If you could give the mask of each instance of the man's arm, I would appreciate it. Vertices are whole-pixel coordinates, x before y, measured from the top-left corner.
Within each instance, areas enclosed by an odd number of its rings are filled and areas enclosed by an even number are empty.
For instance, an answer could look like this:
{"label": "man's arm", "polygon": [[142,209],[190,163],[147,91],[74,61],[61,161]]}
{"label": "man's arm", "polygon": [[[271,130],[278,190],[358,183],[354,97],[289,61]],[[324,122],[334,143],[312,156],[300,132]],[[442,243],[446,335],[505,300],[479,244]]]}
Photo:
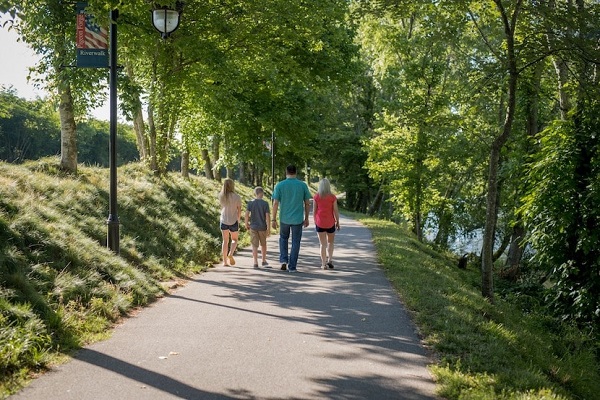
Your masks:
{"label": "man's arm", "polygon": [[[270,236],[271,232],[271,223],[270,225],[267,221],[267,236]],[[270,220],[270,213],[268,210],[265,214],[265,220],[268,221]]]}
{"label": "man's arm", "polygon": [[305,200],[304,203],[304,215],[305,213],[304,222],[304,227],[308,227],[309,225],[309,220],[310,204],[310,200]]}
{"label": "man's arm", "polygon": [[273,209],[271,221],[271,225],[273,229],[277,229],[277,213],[279,201],[277,200],[273,200]]}

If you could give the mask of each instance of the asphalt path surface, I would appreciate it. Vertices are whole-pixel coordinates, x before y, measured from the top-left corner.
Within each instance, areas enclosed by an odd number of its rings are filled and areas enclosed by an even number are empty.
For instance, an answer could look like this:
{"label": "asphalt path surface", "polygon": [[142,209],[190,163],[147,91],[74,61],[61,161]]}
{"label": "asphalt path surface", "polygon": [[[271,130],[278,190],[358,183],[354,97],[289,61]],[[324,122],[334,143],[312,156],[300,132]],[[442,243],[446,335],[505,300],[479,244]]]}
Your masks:
{"label": "asphalt path surface", "polygon": [[436,399],[434,382],[427,368],[430,360],[405,309],[378,265],[369,230],[357,221],[341,216],[341,229],[337,234],[333,270],[320,270],[318,241],[313,224],[304,230],[297,274],[281,271],[278,259],[278,234],[269,237],[268,259],[271,267],[253,269],[250,248],[239,249],[234,267],[216,266],[133,316],[127,318],[115,329],[110,339],[88,346],[77,352],[72,360],[39,377],[10,399],[347,399]]}

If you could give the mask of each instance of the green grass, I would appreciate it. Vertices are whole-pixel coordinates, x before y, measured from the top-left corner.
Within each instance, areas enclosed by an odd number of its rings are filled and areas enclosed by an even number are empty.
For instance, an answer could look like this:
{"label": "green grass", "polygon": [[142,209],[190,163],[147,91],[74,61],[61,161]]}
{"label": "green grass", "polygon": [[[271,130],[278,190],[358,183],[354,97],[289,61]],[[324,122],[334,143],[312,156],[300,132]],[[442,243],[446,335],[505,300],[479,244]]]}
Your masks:
{"label": "green grass", "polygon": [[[199,177],[185,179],[174,173],[158,178],[136,163],[118,168],[118,194],[121,255],[117,256],[106,248],[109,170],[80,166],[78,175],[66,175],[58,170],[58,159],[50,158],[17,166],[0,163],[0,399],[16,391],[35,373],[64,360],[78,347],[108,337],[114,323],[133,309],[148,304],[165,293],[163,282],[184,280],[218,261],[220,252],[219,209],[216,197],[221,184]],[[435,362],[430,368],[439,385],[441,395],[449,399],[600,399],[599,344],[567,324],[558,322],[540,311],[535,300],[515,295],[499,297],[493,306],[480,296],[480,276],[476,265],[462,271],[455,267],[455,260],[418,242],[410,232],[395,223],[355,215],[372,230],[380,261],[387,275],[410,312]],[[246,201],[252,197],[252,189],[238,184],[236,189]],[[248,245],[247,235],[242,231],[240,246]]]}
{"label": "green grass", "polygon": [[430,368],[439,385],[440,395],[449,399],[600,399],[600,373],[598,361],[599,345],[573,327],[555,320],[541,312],[523,311],[517,298],[497,298],[494,305],[486,301],[480,295],[480,275],[477,266],[470,266],[466,271],[456,268],[456,258],[437,253],[418,241],[404,228],[391,222],[357,216],[360,220],[371,229],[380,261],[389,279],[412,314],[426,345],[430,348],[437,362]]}
{"label": "green grass", "polygon": [[[0,164],[0,399],[21,387],[31,372],[40,370],[85,344],[107,337],[113,324],[134,308],[146,305],[166,293],[162,282],[184,280],[204,270],[217,261],[220,255],[219,207],[217,199],[220,183],[197,177],[186,179],[175,173],[162,177],[155,176],[140,164],[130,164],[118,169],[118,214],[120,221],[120,257],[106,248],[109,170],[80,166],[76,176],[60,172],[56,157],[19,165]],[[244,199],[251,199],[251,189],[240,185],[237,189]],[[242,231],[240,245],[245,245],[248,239]]]}

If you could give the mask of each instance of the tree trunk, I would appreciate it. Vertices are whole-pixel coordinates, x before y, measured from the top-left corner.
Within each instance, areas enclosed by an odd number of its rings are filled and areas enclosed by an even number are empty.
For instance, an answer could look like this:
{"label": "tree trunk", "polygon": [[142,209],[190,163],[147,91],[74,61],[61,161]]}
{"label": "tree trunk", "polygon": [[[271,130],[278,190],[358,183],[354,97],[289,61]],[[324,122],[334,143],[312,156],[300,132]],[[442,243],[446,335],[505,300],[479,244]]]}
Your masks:
{"label": "tree trunk", "polygon": [[481,270],[482,276],[482,295],[493,302],[493,248],[495,240],[495,232],[497,217],[497,208],[496,210],[498,191],[498,176],[500,152],[502,144],[497,138],[493,143],[490,155],[488,181],[487,186],[486,217],[481,254],[482,260]]}
{"label": "tree trunk", "polygon": [[[512,230],[507,258],[502,274],[506,278],[514,280],[520,276],[521,270],[521,261],[524,251],[526,231],[521,220],[519,215],[517,215],[517,221]],[[527,92],[527,102],[526,106],[527,112],[527,132],[529,137],[533,138],[538,134],[539,102],[541,79],[544,67],[543,63],[538,63],[533,73],[531,85],[528,86],[532,89]],[[528,154],[532,151],[529,149]]]}
{"label": "tree trunk", "polygon": [[493,251],[497,218],[497,199],[499,192],[498,180],[499,164],[501,150],[511,134],[516,108],[516,94],[518,75],[515,54],[514,31],[519,11],[523,0],[517,0],[510,20],[505,10],[501,0],[494,0],[501,15],[505,30],[507,65],[509,73],[508,90],[508,101],[506,115],[503,126],[502,133],[493,141],[490,152],[486,207],[486,220],[483,237],[481,266],[482,278],[482,295],[490,301],[494,302],[493,271]]}
{"label": "tree trunk", "polygon": [[158,170],[157,145],[157,137],[156,128],[154,122],[154,110],[151,104],[148,107],[148,121],[149,133],[150,141],[149,139],[150,148],[149,146],[150,154],[150,170],[157,174]]}
{"label": "tree trunk", "polygon": [[[132,97],[132,111],[133,125],[136,136],[136,142],[141,161],[146,162],[148,157],[148,141],[146,136],[142,105],[138,95]],[[126,72],[130,80],[134,80],[134,74],[132,66],[127,64]]]}
{"label": "tree trunk", "polygon": [[216,165],[217,160],[219,160],[220,156],[220,143],[219,139],[215,139],[212,144],[213,156],[213,160],[215,161],[215,165],[213,167],[214,179],[220,182],[222,178],[220,169],[221,168]]}
{"label": "tree trunk", "polygon": [[520,265],[524,250],[523,242],[524,240],[526,231],[523,225],[519,223],[514,226],[511,237],[510,245],[504,269],[502,275],[506,278],[514,280],[520,275]]}
{"label": "tree trunk", "polygon": [[72,94],[70,84],[66,82],[62,82],[59,86],[59,92],[60,100],[59,111],[61,127],[61,152],[60,169],[73,173],[77,173],[77,151],[76,128]]}
{"label": "tree trunk", "polygon": [[239,169],[239,177],[238,179],[240,183],[245,184],[247,183],[247,179],[245,167],[246,164],[244,162],[240,162],[238,167]]}
{"label": "tree trunk", "polygon": [[[569,95],[566,90],[565,87],[568,81],[569,67],[566,61],[558,54],[552,56],[552,62],[557,75],[559,103],[561,119],[566,121],[568,112],[571,108],[571,103]],[[556,53],[556,38],[554,34],[553,27],[548,27],[546,36],[550,53]],[[548,9],[555,10],[556,3],[555,0],[550,0],[548,3]]]}
{"label": "tree trunk", "polygon": [[162,117],[166,119],[165,129],[161,136],[163,138],[160,155],[159,168],[161,174],[166,173],[168,165],[171,159],[170,154],[171,146],[175,132],[178,116],[177,110],[174,109],[169,111],[165,110],[163,112],[167,114],[167,116],[163,115]]}
{"label": "tree trunk", "polygon": [[186,150],[184,150],[181,155],[181,173],[182,177],[187,178],[189,178],[189,152]]}
{"label": "tree trunk", "polygon": [[207,179],[214,180],[214,177],[212,165],[209,154],[208,150],[204,149],[201,149],[201,155],[202,159],[204,162],[204,172]]}
{"label": "tree trunk", "polygon": [[438,215],[438,230],[434,239],[434,243],[442,248],[447,249],[449,240],[450,230],[452,226],[452,214],[445,208],[445,201],[440,208],[440,211]]}
{"label": "tree trunk", "polygon": [[148,141],[146,136],[146,132],[143,114],[142,109],[141,102],[138,100],[133,112],[133,121],[134,129],[136,136],[137,145],[141,161],[147,162],[148,158]]}
{"label": "tree trunk", "polygon": [[[417,135],[416,139],[417,145],[416,151],[417,153],[415,163],[415,180],[414,184],[415,194],[413,214],[413,229],[415,234],[421,243],[423,240],[423,215],[424,182],[426,171],[425,161],[427,157],[428,147],[429,149],[427,137],[425,130],[428,123],[424,123],[422,126],[417,128]],[[431,91],[431,85],[428,85],[427,96],[424,106],[427,111],[430,107]]]}
{"label": "tree trunk", "polygon": [[265,179],[264,173],[264,169],[259,167],[257,167],[256,170],[256,177],[255,179],[256,185],[263,186],[263,187],[267,185],[268,185],[268,183]]}
{"label": "tree trunk", "polygon": [[417,176],[416,189],[415,207],[413,216],[414,232],[418,240],[422,242],[423,241],[422,224],[422,200],[423,196],[422,177],[422,160],[419,161]]}
{"label": "tree trunk", "polygon": [[379,187],[378,191],[369,208],[368,213],[369,216],[373,216],[380,208],[383,200],[384,194],[383,183],[381,183]]}
{"label": "tree trunk", "polygon": [[498,249],[495,250],[492,257],[493,262],[497,261],[504,253],[510,242],[511,235],[507,234],[506,234],[503,239]]}

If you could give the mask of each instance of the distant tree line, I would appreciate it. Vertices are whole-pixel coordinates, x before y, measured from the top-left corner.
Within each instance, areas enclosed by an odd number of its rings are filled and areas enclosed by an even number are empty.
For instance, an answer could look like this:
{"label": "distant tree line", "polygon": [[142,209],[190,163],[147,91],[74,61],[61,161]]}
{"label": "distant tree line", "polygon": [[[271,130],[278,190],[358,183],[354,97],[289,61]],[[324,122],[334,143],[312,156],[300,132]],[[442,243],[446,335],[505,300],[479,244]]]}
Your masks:
{"label": "distant tree line", "polygon": [[[0,160],[11,163],[20,163],[26,160],[38,159],[42,157],[60,154],[60,126],[59,115],[52,104],[47,100],[42,99],[28,100],[18,97],[13,89],[0,89]],[[80,162],[90,165],[108,167],[109,163],[109,129],[108,122],[89,119],[77,123],[77,142]],[[132,127],[121,123],[118,127],[117,144],[118,151],[117,158],[118,165],[133,161],[139,160],[139,156]]]}

